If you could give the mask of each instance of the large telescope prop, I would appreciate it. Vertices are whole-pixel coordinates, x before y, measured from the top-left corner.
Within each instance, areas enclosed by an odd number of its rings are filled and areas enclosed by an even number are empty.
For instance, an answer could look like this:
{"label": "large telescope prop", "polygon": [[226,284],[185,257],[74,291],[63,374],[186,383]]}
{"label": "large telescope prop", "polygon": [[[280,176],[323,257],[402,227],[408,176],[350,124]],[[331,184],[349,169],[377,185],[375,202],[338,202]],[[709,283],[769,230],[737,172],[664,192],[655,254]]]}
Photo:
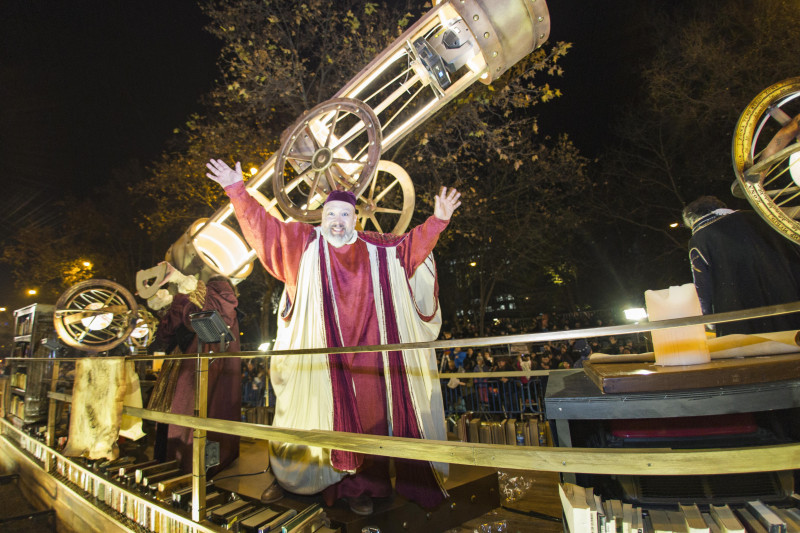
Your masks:
{"label": "large telescope prop", "polygon": [[[308,111],[281,134],[281,147],[253,174],[246,185],[248,192],[276,217],[308,222],[320,221],[323,202],[331,190],[351,190],[356,196],[359,228],[401,234],[407,227],[414,209],[414,187],[408,174],[398,164],[380,159],[382,152],[393,146],[477,80],[489,84],[547,40],[551,24],[545,0],[452,0],[438,3],[331,98]],[[208,218],[198,220],[166,251],[166,263],[136,273],[136,291],[144,300],[152,296],[175,272],[205,280],[221,274],[237,284],[251,274],[256,254],[228,221],[234,212],[230,202]],[[118,325],[90,350],[108,349],[128,336],[137,324],[137,310],[115,303],[112,310],[104,304],[126,289],[109,294],[107,285],[98,293],[90,285],[70,288],[56,306],[56,321],[59,334],[71,347],[86,348],[86,339],[97,337],[100,324]],[[126,293],[120,301],[134,300]],[[90,319],[103,315],[103,321]]]}

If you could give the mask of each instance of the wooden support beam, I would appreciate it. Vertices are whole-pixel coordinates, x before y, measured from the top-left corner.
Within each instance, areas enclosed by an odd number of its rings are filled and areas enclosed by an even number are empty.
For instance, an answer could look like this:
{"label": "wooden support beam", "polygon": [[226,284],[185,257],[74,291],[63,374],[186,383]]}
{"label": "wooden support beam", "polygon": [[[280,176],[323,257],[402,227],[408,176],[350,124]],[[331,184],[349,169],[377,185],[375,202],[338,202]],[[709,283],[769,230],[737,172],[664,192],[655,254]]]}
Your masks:
{"label": "wooden support beam", "polygon": [[125,406],[124,413],[152,420],[264,440],[302,444],[369,454],[476,466],[574,473],[633,475],[698,475],[743,473],[800,469],[800,444],[793,444],[740,448],[690,450],[654,449],[616,449],[532,447],[437,441],[328,431],[315,431],[280,428],[262,425],[157,412]]}

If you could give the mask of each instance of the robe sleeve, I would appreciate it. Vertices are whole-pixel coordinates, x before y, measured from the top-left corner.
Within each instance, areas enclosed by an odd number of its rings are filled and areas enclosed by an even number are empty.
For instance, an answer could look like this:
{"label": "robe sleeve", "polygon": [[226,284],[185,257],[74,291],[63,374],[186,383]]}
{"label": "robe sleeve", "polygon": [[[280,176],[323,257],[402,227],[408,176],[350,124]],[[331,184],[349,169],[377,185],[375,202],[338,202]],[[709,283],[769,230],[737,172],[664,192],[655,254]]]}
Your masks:
{"label": "robe sleeve", "polygon": [[689,258],[692,270],[694,284],[696,288],[700,302],[703,315],[710,314],[714,312],[712,304],[713,300],[713,288],[710,271],[710,265],[699,248],[690,244]]}
{"label": "robe sleeve", "polygon": [[156,333],[156,337],[150,349],[171,353],[178,343],[177,336],[179,329],[184,323],[184,316],[189,316],[183,312],[189,303],[188,297],[184,294],[178,293],[174,297],[165,315],[160,319]]}
{"label": "robe sleeve", "polygon": [[409,278],[413,275],[417,267],[421,265],[433,250],[438,240],[439,236],[447,226],[450,221],[442,220],[432,215],[422,224],[411,230],[397,247],[398,256],[404,266],[406,274]]}
{"label": "robe sleeve", "polygon": [[314,231],[311,225],[296,222],[285,223],[270,215],[247,191],[243,183],[239,182],[226,188],[225,192],[230,198],[245,239],[254,250],[267,271],[274,277],[292,287],[296,286],[300,261],[310,234]]}

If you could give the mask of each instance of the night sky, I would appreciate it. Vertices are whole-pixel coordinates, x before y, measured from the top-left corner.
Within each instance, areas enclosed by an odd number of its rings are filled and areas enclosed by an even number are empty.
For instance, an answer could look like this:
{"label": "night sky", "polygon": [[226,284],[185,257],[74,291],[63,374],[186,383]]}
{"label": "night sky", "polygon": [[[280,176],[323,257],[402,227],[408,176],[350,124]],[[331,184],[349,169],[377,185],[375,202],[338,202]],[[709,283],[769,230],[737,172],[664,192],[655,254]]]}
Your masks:
{"label": "night sky", "polygon": [[[5,0],[0,7],[0,153],[4,194],[0,198],[0,226],[4,235],[31,221],[46,221],[54,215],[49,203],[65,194],[82,195],[104,181],[111,170],[135,158],[144,164],[160,155],[173,129],[181,125],[192,111],[199,111],[198,98],[214,85],[219,44],[202,29],[207,22],[194,0],[85,0],[70,2],[35,0]],[[565,40],[575,45],[564,61],[565,78],[551,82],[565,93],[563,98],[540,108],[546,134],[567,131],[586,155],[593,156],[608,138],[607,128],[620,101],[635,96],[637,89],[637,29],[629,19],[634,2],[626,0],[551,0],[552,41]],[[6,270],[0,270],[0,306],[19,295],[11,288]]]}

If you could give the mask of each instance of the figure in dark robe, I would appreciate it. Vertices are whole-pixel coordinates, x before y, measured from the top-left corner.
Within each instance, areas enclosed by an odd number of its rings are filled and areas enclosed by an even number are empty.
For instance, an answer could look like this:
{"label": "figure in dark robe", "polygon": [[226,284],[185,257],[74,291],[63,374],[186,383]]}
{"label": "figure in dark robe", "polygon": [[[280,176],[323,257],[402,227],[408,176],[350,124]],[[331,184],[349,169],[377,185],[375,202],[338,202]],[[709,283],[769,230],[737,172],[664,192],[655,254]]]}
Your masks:
{"label": "figure in dark robe", "polygon": [[[238,301],[234,287],[225,277],[214,277],[204,284],[199,280],[196,289],[189,294],[178,293],[174,295],[158,326],[155,340],[149,350],[185,354],[198,353],[198,338],[191,325],[190,314],[202,311],[217,310],[234,338],[225,348],[225,352],[240,352],[239,327],[237,317]],[[211,418],[236,421],[241,421],[241,364],[239,358],[223,358],[212,360],[209,364],[207,417]],[[196,374],[196,363],[193,359],[165,361],[155,389],[162,385],[171,387],[166,396],[160,397],[166,405],[155,405],[159,398],[153,397],[148,407],[152,409],[163,409],[174,414],[193,415]],[[170,424],[166,433],[166,441],[157,438],[155,458],[178,461],[181,470],[188,473],[192,471],[192,456],[193,428]],[[239,456],[239,436],[211,432],[207,433],[207,441],[220,443],[220,465],[210,468],[206,474],[210,477],[232,463]],[[203,352],[220,352],[220,343],[212,343],[203,345]]]}
{"label": "figure in dark robe", "polygon": [[[689,254],[694,281],[704,315],[800,301],[800,247],[782,236],[752,211],[734,211],[727,208],[723,202],[713,196],[704,196],[686,206],[683,212],[684,223],[693,230],[689,244]],[[717,336],[736,333],[749,334],[800,329],[800,314],[795,313],[748,320],[716,324]]]}

